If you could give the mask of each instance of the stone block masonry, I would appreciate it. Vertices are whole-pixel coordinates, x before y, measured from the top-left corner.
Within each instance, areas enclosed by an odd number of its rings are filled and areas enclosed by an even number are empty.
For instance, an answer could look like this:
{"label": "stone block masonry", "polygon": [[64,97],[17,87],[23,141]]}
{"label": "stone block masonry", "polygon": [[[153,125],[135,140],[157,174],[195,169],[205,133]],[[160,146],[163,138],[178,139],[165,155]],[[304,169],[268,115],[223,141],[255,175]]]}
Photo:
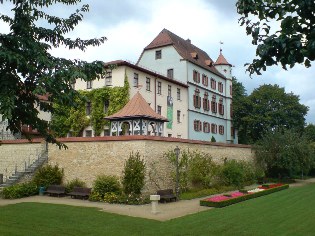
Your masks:
{"label": "stone block masonry", "polygon": [[[147,169],[145,192],[150,194],[155,193],[157,189],[174,188],[171,174],[174,168],[164,154],[172,150],[177,146],[183,151],[197,151],[207,153],[211,155],[215,161],[222,161],[226,158],[229,159],[246,160],[250,161],[254,158],[250,146],[244,145],[224,144],[173,138],[149,136],[120,136],[118,137],[65,138],[59,140],[68,146],[68,150],[60,149],[55,145],[50,144],[48,148],[48,163],[53,165],[57,164],[64,169],[65,176],[64,183],[72,180],[78,178],[87,183],[88,187],[92,187],[93,183],[97,176],[102,174],[113,175],[122,178],[125,161],[129,158],[130,154],[138,152],[145,161]],[[0,148],[11,149],[13,155],[17,156],[13,158],[20,158],[15,154],[14,149],[27,149],[31,144],[19,144],[2,144]],[[0,163],[2,167],[2,158],[0,158]]]}
{"label": "stone block masonry", "polygon": [[3,174],[4,181],[15,172],[15,168],[17,171],[21,171],[25,169],[25,165],[29,165],[33,163],[37,159],[39,154],[45,150],[45,142],[40,139],[34,139],[32,143],[31,143],[26,140],[7,140],[1,141],[0,150],[0,174]]}

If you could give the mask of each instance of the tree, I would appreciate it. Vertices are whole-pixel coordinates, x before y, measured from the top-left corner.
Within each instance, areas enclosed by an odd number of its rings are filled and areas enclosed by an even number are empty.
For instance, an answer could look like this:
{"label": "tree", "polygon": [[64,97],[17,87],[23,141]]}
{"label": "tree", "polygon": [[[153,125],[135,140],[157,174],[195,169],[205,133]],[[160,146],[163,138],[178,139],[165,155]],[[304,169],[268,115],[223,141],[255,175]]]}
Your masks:
{"label": "tree", "polygon": [[314,159],[313,152],[311,148],[310,144],[306,137],[300,135],[299,133],[292,130],[278,130],[266,133],[260,141],[254,147],[255,152],[256,160],[259,165],[265,169],[267,176],[272,177],[292,177],[295,175],[299,174],[303,175],[308,173],[314,166]]}
{"label": "tree", "polygon": [[[303,63],[307,67],[311,67],[311,61],[315,61],[315,36],[314,32],[315,16],[314,14],[315,2],[311,0],[304,1],[298,0],[238,0],[236,4],[237,12],[242,16],[239,20],[240,24],[246,26],[246,34],[252,36],[252,44],[257,45],[256,52],[258,59],[254,59],[247,69],[252,74],[260,74],[261,70],[265,71],[267,66],[278,65],[279,62],[285,70],[288,65],[291,69],[297,63]],[[277,26],[275,21],[280,23],[280,30],[272,28]]]}
{"label": "tree", "polygon": [[[45,138],[49,142],[60,144],[56,140],[49,130],[50,124],[38,117],[39,110],[54,114],[53,103],[62,104],[68,106],[75,106],[74,98],[79,94],[70,86],[75,79],[80,78],[86,81],[95,79],[104,74],[104,67],[102,62],[96,61],[90,63],[80,60],[70,60],[63,58],[54,57],[48,52],[53,48],[57,48],[62,45],[69,49],[78,49],[85,51],[88,46],[98,46],[104,42],[106,38],[93,39],[83,40],[79,38],[75,39],[66,38],[65,34],[71,32],[83,18],[83,13],[89,11],[89,5],[84,5],[74,13],[67,18],[62,18],[51,15],[47,13],[48,7],[54,4],[74,5],[78,4],[81,0],[57,0],[53,1],[49,0],[26,1],[18,0],[7,0],[13,4],[13,17],[8,16],[0,13],[0,20],[6,23],[10,26],[10,32],[6,34],[0,34],[0,114],[2,114],[4,119],[8,119],[8,128],[15,133],[21,132],[21,124],[30,125],[38,130]],[[40,100],[40,96],[48,96],[48,102],[44,102]],[[40,25],[51,25],[45,28]],[[0,4],[4,4],[1,0]]]}
{"label": "tree", "polygon": [[[232,79],[233,87],[232,85],[233,103],[233,114],[232,112],[233,120],[233,126],[237,128],[239,132],[238,133],[238,139],[239,143],[248,143],[246,139],[246,136],[242,135],[247,133],[246,131],[246,126],[242,126],[242,117],[246,116],[247,110],[247,95],[246,90],[242,83],[237,81],[236,77],[233,77]],[[245,129],[245,130],[241,130],[244,129]]]}
{"label": "tree", "polygon": [[315,125],[313,124],[309,124],[305,127],[304,132],[304,134],[310,141],[315,142]]}
{"label": "tree", "polygon": [[299,96],[297,96],[292,93],[285,93],[284,88],[281,88],[277,85],[263,85],[254,90],[248,97],[244,99],[239,107],[239,114],[237,126],[239,130],[239,135],[245,137],[244,139],[249,143],[254,143],[262,137],[266,133],[272,131],[284,129],[295,129],[301,132],[304,128],[305,122],[305,116],[308,110],[308,107],[299,103]]}

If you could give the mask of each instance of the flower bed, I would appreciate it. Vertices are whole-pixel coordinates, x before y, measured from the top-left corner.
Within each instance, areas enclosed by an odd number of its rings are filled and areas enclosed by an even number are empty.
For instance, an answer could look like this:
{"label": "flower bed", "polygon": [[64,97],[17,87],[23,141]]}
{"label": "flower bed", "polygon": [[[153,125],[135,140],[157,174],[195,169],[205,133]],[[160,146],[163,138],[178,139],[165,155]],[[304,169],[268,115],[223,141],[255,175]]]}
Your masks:
{"label": "flower bed", "polygon": [[201,206],[216,207],[223,207],[236,203],[250,199],[270,194],[274,192],[275,192],[289,188],[289,184],[270,184],[268,185],[262,185],[255,189],[246,191],[237,191],[230,194],[221,195],[201,200],[200,203]]}

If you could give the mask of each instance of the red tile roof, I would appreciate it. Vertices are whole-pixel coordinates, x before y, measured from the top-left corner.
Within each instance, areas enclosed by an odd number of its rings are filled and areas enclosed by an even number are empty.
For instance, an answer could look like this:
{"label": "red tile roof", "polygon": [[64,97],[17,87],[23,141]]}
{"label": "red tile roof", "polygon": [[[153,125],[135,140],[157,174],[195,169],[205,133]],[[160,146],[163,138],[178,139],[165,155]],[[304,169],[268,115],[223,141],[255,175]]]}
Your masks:
{"label": "red tile roof", "polygon": [[112,66],[115,68],[115,66],[127,66],[134,69],[138,70],[153,76],[167,81],[181,86],[184,87],[188,88],[188,85],[183,83],[180,81],[166,77],[166,76],[155,71],[151,70],[147,68],[142,67],[138,65],[136,65],[131,62],[123,60],[114,60],[116,61],[112,61],[104,63],[105,68],[108,68]]}
{"label": "red tile roof", "polygon": [[[202,67],[224,78],[226,77],[220,73],[214,66],[214,62],[205,51],[204,51],[192,44],[189,39],[185,40],[173,33],[166,29],[163,29],[159,34],[148,46],[144,48],[144,51],[165,46],[172,45],[177,51],[180,55],[184,59]],[[139,62],[140,58],[138,61]]]}
{"label": "red tile roof", "polygon": [[149,105],[139,92],[137,92],[134,96],[121,110],[114,114],[105,118],[105,119],[112,120],[120,119],[139,118],[148,118],[154,120],[168,121],[168,119],[156,113]]}
{"label": "red tile roof", "polygon": [[226,65],[233,66],[229,63],[228,63],[224,56],[223,57],[222,50],[220,50],[220,54],[215,63],[215,65]]}

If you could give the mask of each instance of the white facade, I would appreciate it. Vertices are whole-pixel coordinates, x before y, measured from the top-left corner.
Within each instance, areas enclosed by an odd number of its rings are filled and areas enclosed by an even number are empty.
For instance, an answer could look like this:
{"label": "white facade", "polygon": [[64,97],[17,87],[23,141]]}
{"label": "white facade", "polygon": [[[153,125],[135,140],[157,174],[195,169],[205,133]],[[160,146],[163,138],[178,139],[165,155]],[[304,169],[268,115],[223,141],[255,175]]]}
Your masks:
{"label": "white facade", "polygon": [[[188,138],[188,116],[187,112],[188,108],[188,92],[187,85],[178,81],[169,79],[164,76],[149,70],[125,61],[112,62],[118,66],[109,73],[107,77],[94,81],[90,84],[82,80],[78,79],[75,85],[75,90],[90,90],[98,88],[119,86],[120,87],[124,86],[125,77],[127,77],[130,88],[129,92],[130,96],[130,99],[139,91],[143,97],[154,111],[169,119],[172,124],[165,123],[163,136],[169,137]],[[83,131],[83,136],[86,136],[86,131],[92,131],[92,136],[94,136],[93,128],[90,126]],[[168,94],[172,99],[172,103],[168,102]],[[100,136],[105,136],[104,131]]]}
{"label": "white facade", "polygon": [[[222,65],[214,63],[205,52],[192,45],[189,40],[184,40],[164,29],[149,46],[146,47],[139,58],[137,65],[149,68],[163,74],[168,74],[169,69],[173,69],[173,78],[189,85],[187,102],[188,102],[188,139],[210,141],[213,136],[217,142],[232,143],[237,143],[237,139],[233,133],[232,120],[230,111],[232,104],[232,77],[230,64]],[[194,73],[199,74],[199,80],[194,77]],[[215,81],[215,86],[211,87],[211,80]],[[215,101],[214,105],[212,110],[212,101]],[[203,80],[203,76],[208,79]],[[198,96],[196,104],[196,94]],[[196,50],[192,52],[188,50]],[[198,99],[200,100],[198,106]],[[206,105],[208,102],[209,106]]]}

